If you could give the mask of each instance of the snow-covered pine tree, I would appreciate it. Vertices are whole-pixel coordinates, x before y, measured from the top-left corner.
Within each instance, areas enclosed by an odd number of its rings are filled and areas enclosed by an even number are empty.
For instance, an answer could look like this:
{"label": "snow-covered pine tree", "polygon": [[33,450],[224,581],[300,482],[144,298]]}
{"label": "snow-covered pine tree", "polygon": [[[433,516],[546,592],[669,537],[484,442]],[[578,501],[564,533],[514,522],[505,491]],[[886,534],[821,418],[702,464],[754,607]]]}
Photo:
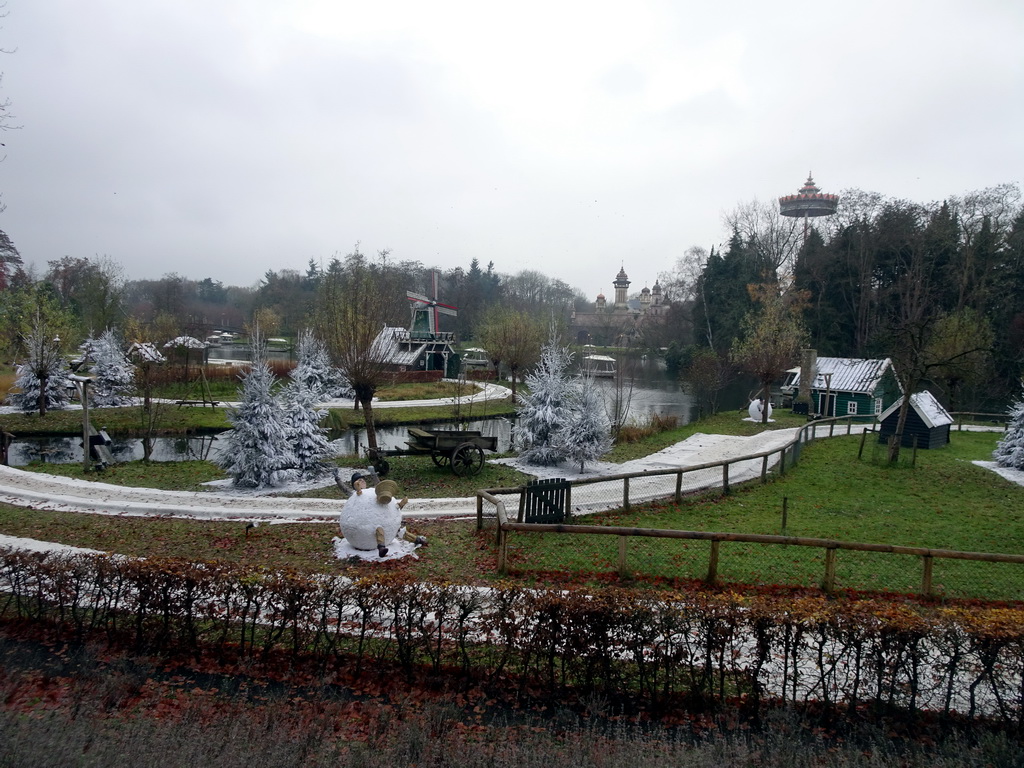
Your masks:
{"label": "snow-covered pine tree", "polygon": [[[14,387],[20,390],[9,397],[12,405],[24,411],[40,410],[41,416],[47,409],[59,409],[67,406],[70,398],[69,385],[70,387],[68,362],[60,351],[59,341],[50,339],[45,326],[41,326],[37,320],[37,326],[25,337],[25,344],[28,354],[26,362],[18,367]],[[40,399],[41,390],[45,391],[45,397]]]}
{"label": "snow-covered pine tree", "polygon": [[290,373],[291,381],[280,396],[288,417],[289,440],[296,458],[296,468],[302,478],[313,478],[322,476],[328,469],[327,459],[331,454],[326,429],[321,426],[321,413],[316,410],[316,405],[325,394],[337,386],[338,372],[331,367],[324,345],[309,331],[304,331],[299,334],[297,363]]}
{"label": "snow-covered pine tree", "polygon": [[310,329],[300,331],[297,342],[297,363],[290,373],[292,381],[300,383],[314,393],[315,397],[333,396],[344,384],[344,378],[340,371],[331,365],[326,346]]}
{"label": "snow-covered pine tree", "polygon": [[329,467],[327,460],[331,454],[327,432],[321,425],[322,414],[315,408],[319,400],[311,389],[296,381],[291,381],[281,395],[281,401],[286,413],[289,442],[295,457],[295,467],[300,477],[310,479],[319,477],[325,474]]}
{"label": "snow-covered pine tree", "polygon": [[93,405],[97,407],[116,407],[130,404],[135,386],[135,366],[128,359],[115,333],[108,328],[91,346],[91,355],[94,361],[91,370],[95,377],[91,390]]}
{"label": "snow-covered pine tree", "polygon": [[558,444],[557,435],[568,420],[567,393],[570,382],[567,372],[572,356],[568,349],[560,347],[557,334],[553,328],[549,340],[542,348],[539,362],[534,370],[524,378],[531,392],[522,398],[517,410],[517,421],[513,437],[515,447],[520,453],[520,458],[528,464],[544,466],[554,466],[564,461],[565,456]]}
{"label": "snow-covered pine tree", "polygon": [[560,452],[571,462],[580,464],[580,472],[584,472],[586,462],[597,460],[611,449],[613,443],[610,423],[602,396],[592,376],[581,374],[571,382],[567,392],[568,419],[558,433],[556,440]]}
{"label": "snow-covered pine tree", "polygon": [[252,338],[252,366],[242,377],[239,406],[228,411],[227,416],[233,427],[228,435],[226,449],[221,452],[217,460],[218,465],[231,475],[235,486],[254,488],[278,485],[285,481],[296,464],[296,458],[289,442],[289,420],[285,409],[272,392],[274,377],[265,358],[265,345],[257,329]]}
{"label": "snow-covered pine tree", "polygon": [[1009,422],[1003,437],[998,441],[993,457],[997,465],[1001,467],[1024,470],[1024,395],[1009,408]]}

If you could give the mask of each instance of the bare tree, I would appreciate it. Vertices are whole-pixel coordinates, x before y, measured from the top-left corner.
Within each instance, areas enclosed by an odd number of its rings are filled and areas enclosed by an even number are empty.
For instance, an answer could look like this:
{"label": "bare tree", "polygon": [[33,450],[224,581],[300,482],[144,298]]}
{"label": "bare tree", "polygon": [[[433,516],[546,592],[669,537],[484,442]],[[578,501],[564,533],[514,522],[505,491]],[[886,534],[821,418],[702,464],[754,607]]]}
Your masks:
{"label": "bare tree", "polygon": [[[364,259],[350,257],[344,267],[338,259],[333,260],[321,279],[314,315],[314,328],[318,337],[324,341],[334,366],[341,370],[349,382],[365,414],[368,448],[377,449],[372,399],[378,388],[392,378],[390,337],[382,333],[388,325],[390,303]],[[360,256],[357,245],[355,255]]]}
{"label": "bare tree", "polygon": [[798,359],[800,348],[804,345],[806,336],[800,318],[803,303],[801,295],[782,295],[775,284],[763,284],[750,287],[751,296],[758,306],[745,317],[743,336],[735,341],[732,348],[732,358],[740,368],[757,377],[762,387],[762,398],[765,405],[762,409],[762,422],[767,422],[768,418],[771,384]]}
{"label": "bare tree", "polygon": [[536,361],[539,355],[543,339],[543,327],[530,313],[504,309],[494,309],[486,318],[480,332],[481,341],[497,368],[503,362],[508,369],[511,377],[513,402],[517,396],[517,381],[519,374]]}
{"label": "bare tree", "polygon": [[781,281],[785,285],[791,277],[794,263],[802,241],[803,224],[798,218],[782,216],[775,201],[764,203],[756,200],[741,204],[724,216],[726,225],[740,236],[745,245],[753,251],[764,279]]}

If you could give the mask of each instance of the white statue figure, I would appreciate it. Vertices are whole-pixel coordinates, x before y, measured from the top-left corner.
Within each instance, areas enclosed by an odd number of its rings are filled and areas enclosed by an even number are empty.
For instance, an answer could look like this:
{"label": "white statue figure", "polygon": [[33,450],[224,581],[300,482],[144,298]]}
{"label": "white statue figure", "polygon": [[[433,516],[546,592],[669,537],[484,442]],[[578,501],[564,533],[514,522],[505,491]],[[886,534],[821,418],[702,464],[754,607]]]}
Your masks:
{"label": "white statue figure", "polygon": [[755,421],[761,421],[763,418],[763,407],[767,405],[769,420],[773,411],[770,401],[766,404],[762,397],[751,401],[748,407],[748,413],[751,419]]}
{"label": "white statue figure", "polygon": [[[373,492],[367,489],[365,477],[358,472],[352,475],[351,484],[354,490],[339,514],[339,526],[343,537],[354,549],[367,551],[376,548],[379,556],[384,557],[388,552],[388,545],[399,533],[402,527],[402,509],[408,502],[407,497],[398,502],[393,498],[397,492],[397,484],[389,480],[379,482]],[[420,546],[427,544],[425,537],[412,535],[405,531],[403,538]]]}

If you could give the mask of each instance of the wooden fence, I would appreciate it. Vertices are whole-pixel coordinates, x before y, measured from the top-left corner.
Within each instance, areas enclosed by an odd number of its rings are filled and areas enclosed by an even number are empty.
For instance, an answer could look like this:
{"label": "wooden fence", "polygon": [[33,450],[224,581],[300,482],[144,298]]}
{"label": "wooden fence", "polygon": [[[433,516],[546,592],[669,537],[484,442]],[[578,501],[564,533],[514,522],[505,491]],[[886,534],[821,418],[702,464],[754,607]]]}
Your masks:
{"label": "wooden fence", "polygon": [[[519,492],[520,488],[501,488],[477,491],[477,528],[482,529],[484,502],[493,505],[497,522],[498,573],[506,574],[508,563],[508,539],[511,532],[611,536],[618,536],[618,572],[624,577],[627,573],[627,543],[630,537],[644,537],[710,541],[706,582],[713,585],[717,580],[721,542],[743,542],[769,546],[794,546],[824,549],[824,570],[821,586],[824,592],[834,592],[837,553],[841,550],[917,556],[921,559],[920,595],[927,597],[934,596],[932,575],[935,558],[1001,563],[1024,564],[1024,555],[985,553],[773,535],[691,531],[569,524],[537,524],[510,520],[504,503],[497,495]],[[778,470],[780,474],[799,460],[800,446],[812,440],[841,433],[851,434],[854,421],[864,422],[864,417],[847,416],[810,422],[800,429],[792,441],[773,450],[727,460],[675,469],[633,473],[572,481],[573,487],[599,482],[622,481],[623,509],[630,509],[630,479],[663,475],[677,475],[675,501],[681,501],[683,476],[687,473],[721,467],[722,475],[721,493],[728,494],[730,487],[730,465],[762,458],[760,482],[766,482],[771,457],[778,455]],[[991,414],[956,414],[960,416],[995,416]]]}

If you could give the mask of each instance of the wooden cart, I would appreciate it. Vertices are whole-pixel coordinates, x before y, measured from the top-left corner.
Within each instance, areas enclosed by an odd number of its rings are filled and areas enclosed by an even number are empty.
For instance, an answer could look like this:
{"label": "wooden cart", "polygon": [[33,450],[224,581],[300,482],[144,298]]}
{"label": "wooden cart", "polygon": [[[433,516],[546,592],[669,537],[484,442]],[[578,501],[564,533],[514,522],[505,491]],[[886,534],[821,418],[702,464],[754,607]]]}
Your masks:
{"label": "wooden cart", "polygon": [[495,452],[497,444],[497,436],[484,436],[478,431],[428,430],[409,428],[407,445],[406,449],[369,449],[368,455],[379,477],[385,477],[390,467],[385,457],[420,455],[430,455],[435,465],[439,467],[449,466],[456,476],[471,476],[479,473],[483,466],[485,450]]}

